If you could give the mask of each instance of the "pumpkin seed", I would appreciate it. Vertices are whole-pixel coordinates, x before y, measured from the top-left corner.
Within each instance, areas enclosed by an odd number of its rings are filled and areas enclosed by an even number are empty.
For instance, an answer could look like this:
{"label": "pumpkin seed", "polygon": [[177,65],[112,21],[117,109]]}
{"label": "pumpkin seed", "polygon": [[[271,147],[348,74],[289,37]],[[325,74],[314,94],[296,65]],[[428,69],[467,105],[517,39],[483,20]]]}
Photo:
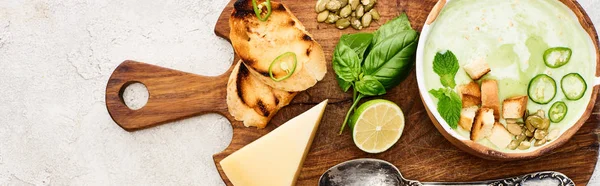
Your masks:
{"label": "pumpkin seed", "polygon": [[349,5],[346,6],[340,10],[340,14],[339,15],[344,18],[348,17],[352,12],[351,6]]}
{"label": "pumpkin seed", "polygon": [[526,134],[524,133],[522,133],[520,134],[515,137],[517,139],[514,139],[520,142],[525,140],[526,138]]}
{"label": "pumpkin seed", "polygon": [[336,23],[336,27],[339,29],[344,29],[348,27],[349,25],[350,27],[350,21],[348,19],[344,18],[337,20]]}
{"label": "pumpkin seed", "polygon": [[539,129],[537,129],[534,133],[534,138],[540,140],[540,139],[544,139],[547,135],[547,131]]}
{"label": "pumpkin seed", "polygon": [[360,4],[359,0],[349,0],[349,4],[351,5],[352,10],[356,10],[359,4]]}
{"label": "pumpkin seed", "polygon": [[523,132],[522,127],[515,123],[510,123],[508,124],[507,125],[507,129],[510,133],[514,135],[518,135],[522,133]]}
{"label": "pumpkin seed", "polygon": [[537,115],[533,115],[535,116],[531,116],[526,119],[526,123],[528,126],[527,125],[528,130],[530,130],[532,131],[536,129],[530,128],[529,124],[530,125],[535,128],[541,128],[542,125],[543,127],[543,122],[544,122],[542,118]]}
{"label": "pumpkin seed", "polygon": [[514,150],[519,146],[521,142],[516,140],[512,140],[507,147],[508,149],[513,150]]}
{"label": "pumpkin seed", "polygon": [[371,23],[372,19],[371,14],[367,12],[364,16],[363,14],[362,21],[362,26],[364,27],[368,27]]}
{"label": "pumpkin seed", "polygon": [[368,4],[372,1],[375,1],[373,0],[361,0],[361,4],[363,5],[367,5]]}
{"label": "pumpkin seed", "polygon": [[364,5],[365,7],[365,11],[370,11],[374,6],[376,1],[374,0],[370,0],[368,4]]}
{"label": "pumpkin seed", "polygon": [[363,5],[359,5],[356,11],[356,16],[357,18],[361,18],[364,14],[364,7]]}
{"label": "pumpkin seed", "polygon": [[539,127],[539,129],[540,129],[544,130],[548,128],[550,124],[550,122],[549,118],[544,118],[542,123]]}
{"label": "pumpkin seed", "polygon": [[380,19],[380,15],[378,11],[376,9],[372,9],[371,8],[370,13],[372,16],[373,20],[378,20]]}
{"label": "pumpkin seed", "polygon": [[322,12],[318,14],[317,19],[318,22],[323,22],[327,20],[329,15],[329,11],[322,11]]}
{"label": "pumpkin seed", "polygon": [[531,142],[527,141],[522,141],[518,147],[518,149],[523,150],[529,149],[531,146]]}
{"label": "pumpkin seed", "polygon": [[356,12],[352,12],[351,15],[351,17],[356,17]]}
{"label": "pumpkin seed", "polygon": [[360,20],[356,17],[352,17],[351,21],[351,25],[354,29],[359,30],[361,30],[363,27]]}
{"label": "pumpkin seed", "polygon": [[338,11],[341,7],[341,3],[337,0],[331,0],[327,3],[326,8],[329,10],[333,12],[334,12]]}
{"label": "pumpkin seed", "polygon": [[330,13],[327,18],[327,23],[332,23],[330,24],[336,23],[336,22],[339,18],[339,16],[335,14],[331,13]]}
{"label": "pumpkin seed", "polygon": [[330,0],[318,0],[316,4],[315,9],[316,13],[320,13],[326,10],[326,6]]}
{"label": "pumpkin seed", "polygon": [[337,0],[340,1],[341,5],[341,7],[346,7],[344,6],[348,5],[348,1],[350,0]]}
{"label": "pumpkin seed", "polygon": [[534,146],[536,146],[537,147],[542,145],[546,143],[547,141],[545,138],[543,139],[539,139],[535,141]]}
{"label": "pumpkin seed", "polygon": [[525,133],[527,137],[533,137],[534,135],[534,133],[532,131],[528,130],[526,130]]}

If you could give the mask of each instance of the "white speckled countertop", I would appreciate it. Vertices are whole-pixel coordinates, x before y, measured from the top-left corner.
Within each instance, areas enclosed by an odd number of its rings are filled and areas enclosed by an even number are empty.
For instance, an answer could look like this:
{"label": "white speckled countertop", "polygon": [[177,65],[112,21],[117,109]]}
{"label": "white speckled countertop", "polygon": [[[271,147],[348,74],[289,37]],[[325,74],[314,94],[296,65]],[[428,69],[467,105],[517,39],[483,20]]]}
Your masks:
{"label": "white speckled countertop", "polygon": [[[75,0],[56,1],[34,0],[0,0],[0,185],[223,185],[213,163],[212,155],[224,149],[231,140],[232,130],[228,121],[219,115],[209,114],[132,133],[124,131],[111,120],[104,103],[104,93],[107,80],[113,69],[125,59],[144,61],[161,66],[204,75],[217,75],[222,73],[232,64],[233,50],[228,42],[214,35],[213,30],[219,14],[228,1],[221,0],[194,0],[158,1],[132,0],[128,1],[106,0],[93,1]],[[581,5],[588,11],[598,30],[600,23],[600,0],[581,0]],[[589,185],[600,185],[600,175],[595,173]]]}

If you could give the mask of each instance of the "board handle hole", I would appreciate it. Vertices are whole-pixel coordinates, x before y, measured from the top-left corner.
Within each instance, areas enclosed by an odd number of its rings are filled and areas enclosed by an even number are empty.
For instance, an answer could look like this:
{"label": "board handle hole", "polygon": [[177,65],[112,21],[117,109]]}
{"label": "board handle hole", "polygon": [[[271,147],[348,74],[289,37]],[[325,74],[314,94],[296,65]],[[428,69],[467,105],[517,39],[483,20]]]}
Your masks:
{"label": "board handle hole", "polygon": [[124,84],[121,88],[119,92],[119,96],[121,100],[129,109],[134,110],[138,110],[144,107],[146,104],[149,98],[149,92],[147,88],[144,84],[140,82],[135,81],[133,82],[128,82]]}

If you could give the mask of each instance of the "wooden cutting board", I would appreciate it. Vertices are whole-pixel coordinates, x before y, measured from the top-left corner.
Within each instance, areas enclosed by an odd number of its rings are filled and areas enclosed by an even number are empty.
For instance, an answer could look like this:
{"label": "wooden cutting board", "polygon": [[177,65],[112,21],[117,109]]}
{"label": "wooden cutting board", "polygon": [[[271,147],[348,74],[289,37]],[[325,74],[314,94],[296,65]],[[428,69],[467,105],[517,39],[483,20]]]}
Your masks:
{"label": "wooden cutting board", "polygon": [[[332,166],[347,160],[366,157],[382,159],[395,164],[406,178],[424,181],[469,181],[493,179],[519,175],[532,172],[549,170],[562,172],[574,180],[577,185],[584,185],[588,182],[596,164],[598,155],[598,130],[600,122],[600,101],[596,103],[592,115],[572,139],[552,152],[536,159],[506,162],[485,160],[471,155],[458,149],[446,140],[436,129],[427,115],[418,92],[416,77],[413,70],[408,78],[398,86],[387,93],[383,98],[393,101],[403,109],[406,119],[404,134],[395,146],[382,154],[369,154],[361,151],[354,144],[348,131],[341,135],[337,134],[346,112],[352,103],[351,94],[342,92],[338,87],[331,64],[332,52],[342,34],[358,32],[351,28],[341,31],[328,24],[317,24],[314,10],[315,0],[305,1],[281,0],[294,13],[307,29],[322,46],[328,61],[328,72],[324,79],[315,86],[299,94],[290,105],[282,109],[265,129],[247,128],[240,122],[236,121],[228,114],[226,102],[226,84],[231,68],[225,74],[214,77],[202,76],[131,61],[125,61],[115,70],[108,83],[106,93],[106,104],[112,118],[126,130],[136,130],[176,120],[211,112],[222,114],[232,122],[233,138],[230,145],[222,152],[213,156],[216,167],[226,184],[231,185],[219,164],[223,158],[274,129],[286,121],[303,112],[325,99],[329,99],[329,104],[297,182],[298,185],[317,185],[320,175]],[[420,30],[436,0],[379,0],[376,7],[380,12],[382,20],[373,23],[371,27],[362,31],[373,31],[386,21],[398,16],[402,12],[406,12],[414,29]],[[126,84],[140,82],[146,85],[150,94],[148,102],[144,107],[138,110],[130,110],[124,104],[121,97]],[[223,11],[215,27],[215,34],[228,40],[229,30],[228,23],[234,0]],[[198,65],[211,62],[206,60]]]}

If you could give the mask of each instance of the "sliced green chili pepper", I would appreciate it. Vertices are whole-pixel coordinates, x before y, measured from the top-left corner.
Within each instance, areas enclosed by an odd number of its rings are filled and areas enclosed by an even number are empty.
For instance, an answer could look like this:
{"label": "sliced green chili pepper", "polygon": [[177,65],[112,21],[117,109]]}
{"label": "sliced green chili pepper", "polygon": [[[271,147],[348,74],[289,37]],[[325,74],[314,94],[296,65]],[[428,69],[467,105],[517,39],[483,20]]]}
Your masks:
{"label": "sliced green chili pepper", "polygon": [[258,7],[256,0],[252,0],[252,3],[254,11],[257,17],[260,21],[266,21],[271,14],[272,12],[271,8],[271,4],[270,0],[266,0],[265,2],[261,3],[262,5],[266,6],[267,10],[267,12],[265,16],[263,17],[261,17],[262,9]]}
{"label": "sliced green chili pepper", "polygon": [[546,65],[547,66],[551,68],[558,68],[568,63],[572,54],[572,50],[570,48],[564,47],[555,47],[546,50],[543,57]]}
{"label": "sliced green chili pepper", "polygon": [[[272,80],[276,81],[277,82],[282,81],[289,78],[295,71],[297,64],[297,58],[295,53],[291,52],[287,52],[275,58],[269,67],[268,72]],[[276,79],[273,75],[272,69],[275,63],[276,63],[281,60],[280,59],[289,55],[293,56],[294,61],[293,64],[292,69],[287,68],[287,63],[280,63],[280,68],[288,73],[287,74],[287,75],[281,78]]]}
{"label": "sliced green chili pepper", "polygon": [[587,88],[587,84],[581,75],[580,75],[576,73],[572,73],[565,75],[561,80],[561,88],[565,96],[568,100],[578,100],[583,97]]}
{"label": "sliced green chili pepper", "polygon": [[556,93],[556,89],[557,89],[555,80],[553,79],[549,76],[545,74],[540,74],[536,76],[530,81],[528,88],[528,94],[530,99],[534,102],[540,104],[546,104],[550,102],[555,97]]}
{"label": "sliced green chili pepper", "polygon": [[557,123],[563,120],[566,115],[568,111],[568,108],[566,104],[562,101],[558,101],[554,103],[549,110],[548,115],[551,121],[555,123]]}

